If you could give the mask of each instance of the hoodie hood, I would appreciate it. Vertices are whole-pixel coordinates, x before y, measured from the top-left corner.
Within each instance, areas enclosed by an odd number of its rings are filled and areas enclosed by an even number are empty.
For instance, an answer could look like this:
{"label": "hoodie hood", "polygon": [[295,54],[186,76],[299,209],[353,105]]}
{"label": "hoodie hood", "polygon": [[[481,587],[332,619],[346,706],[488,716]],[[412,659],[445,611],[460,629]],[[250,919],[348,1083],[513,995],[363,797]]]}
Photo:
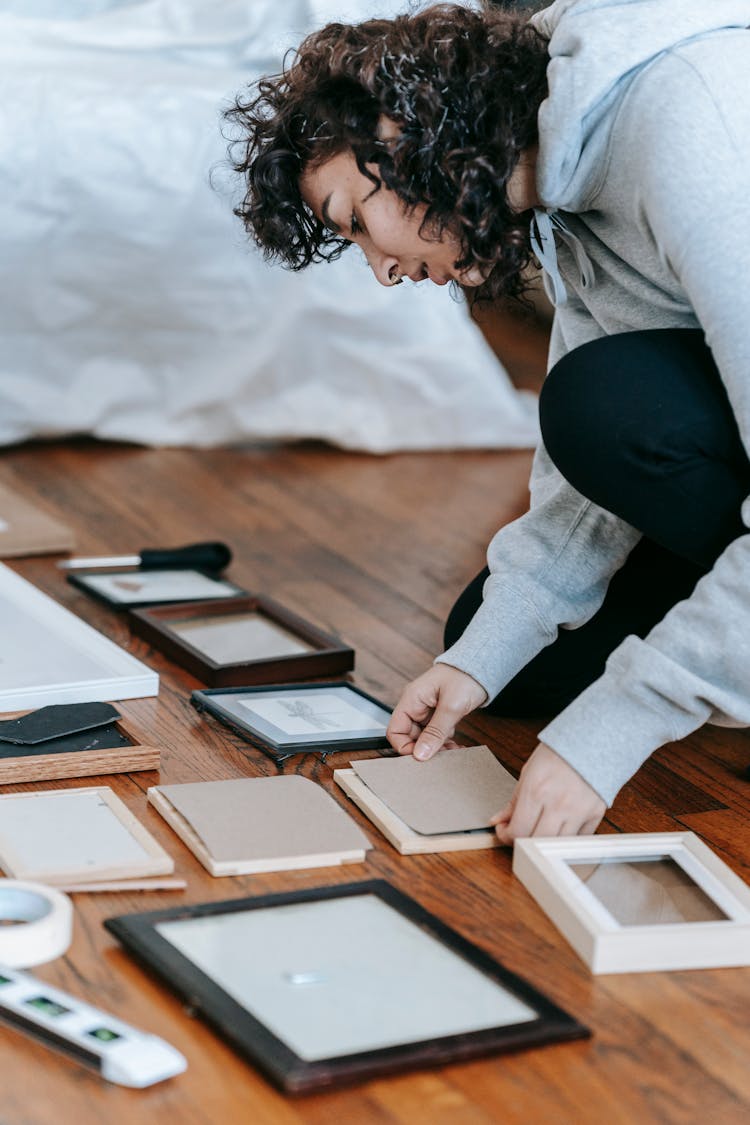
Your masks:
{"label": "hoodie hood", "polygon": [[537,163],[537,189],[544,208],[574,211],[586,210],[586,203],[598,188],[607,146],[617,104],[625,94],[632,80],[660,54],[699,36],[727,29],[750,27],[750,0],[558,0],[529,20],[549,42],[548,95],[539,110],[539,153]]}

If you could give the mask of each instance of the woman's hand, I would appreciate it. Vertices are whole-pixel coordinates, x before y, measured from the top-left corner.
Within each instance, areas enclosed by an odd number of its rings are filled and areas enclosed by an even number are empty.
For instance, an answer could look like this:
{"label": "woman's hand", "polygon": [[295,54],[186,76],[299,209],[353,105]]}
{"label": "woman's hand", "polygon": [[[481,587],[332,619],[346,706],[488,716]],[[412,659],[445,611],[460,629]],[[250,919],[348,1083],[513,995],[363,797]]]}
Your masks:
{"label": "woman's hand", "polygon": [[517,786],[509,803],[491,819],[501,844],[512,844],[516,838],[534,836],[557,836],[593,833],[604,815],[607,805],[585,780],[554,751],[540,742],[522,769]]}
{"label": "woman's hand", "polygon": [[455,747],[452,737],[458,722],[467,714],[483,704],[487,697],[486,691],[469,675],[446,664],[437,664],[406,687],[394,711],[387,730],[387,737],[398,754],[412,754],[418,760],[427,760],[441,749]]}

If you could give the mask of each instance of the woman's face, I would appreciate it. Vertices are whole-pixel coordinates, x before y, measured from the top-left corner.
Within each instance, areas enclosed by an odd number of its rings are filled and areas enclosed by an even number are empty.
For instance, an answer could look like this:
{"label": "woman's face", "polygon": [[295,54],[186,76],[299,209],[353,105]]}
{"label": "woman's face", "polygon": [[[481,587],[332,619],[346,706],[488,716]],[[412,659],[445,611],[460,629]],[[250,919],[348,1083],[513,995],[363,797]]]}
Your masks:
{"label": "woman's face", "polygon": [[426,211],[425,204],[409,210],[394,192],[381,183],[379,188],[358,169],[354,155],[347,150],[302,174],[300,188],[304,201],[329,229],[360,246],[379,283],[388,286],[401,276],[417,283],[428,279],[439,286],[453,280],[465,286],[479,286],[484,279],[478,266],[459,272],[455,263],[462,255],[459,241],[445,231],[438,242],[420,235],[420,227]]}

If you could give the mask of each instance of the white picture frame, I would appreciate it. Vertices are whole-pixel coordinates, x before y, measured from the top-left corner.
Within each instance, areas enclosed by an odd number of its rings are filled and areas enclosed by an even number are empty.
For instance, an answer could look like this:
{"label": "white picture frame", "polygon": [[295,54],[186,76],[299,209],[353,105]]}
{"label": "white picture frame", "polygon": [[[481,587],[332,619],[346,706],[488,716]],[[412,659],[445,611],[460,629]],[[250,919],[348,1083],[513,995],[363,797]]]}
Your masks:
{"label": "white picture frame", "polygon": [[[705,844],[692,832],[629,834],[520,839],[515,842],[512,870],[594,974],[678,970],[750,965],[750,888]],[[618,901],[605,904],[607,883],[613,893],[616,879],[607,877],[607,866],[630,879],[644,923],[618,921],[614,911],[623,915],[629,909],[622,895],[622,881],[617,888]],[[667,888],[662,900],[646,901],[638,888],[639,882],[649,878],[648,864],[659,862],[660,879],[666,874],[677,889]],[[580,875],[593,869],[601,872],[598,893],[591,891],[592,874]],[[680,914],[695,914],[696,920],[665,920],[661,915]]]}
{"label": "white picture frame", "polygon": [[3,623],[0,639],[0,712],[25,711],[52,704],[114,701],[158,695],[158,674],[3,564],[0,564],[0,619]]}

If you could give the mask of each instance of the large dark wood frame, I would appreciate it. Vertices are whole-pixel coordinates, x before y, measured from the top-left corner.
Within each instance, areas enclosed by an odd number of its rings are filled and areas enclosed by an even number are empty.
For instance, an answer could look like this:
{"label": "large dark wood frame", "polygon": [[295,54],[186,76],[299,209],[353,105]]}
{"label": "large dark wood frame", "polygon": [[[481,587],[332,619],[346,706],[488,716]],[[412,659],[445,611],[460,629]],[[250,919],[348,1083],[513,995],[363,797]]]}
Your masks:
{"label": "large dark wood frame", "polygon": [[[112,567],[77,571],[67,574],[67,581],[91,597],[118,612],[128,613],[136,609],[158,605],[172,605],[177,606],[191,604],[195,599],[182,599],[148,598],[132,601],[118,601],[107,596],[104,592],[89,585],[84,579],[96,576],[136,575],[144,573],[136,568]],[[233,589],[234,593],[225,597],[205,598],[201,600],[212,604],[216,601],[235,603],[236,599],[247,596],[248,591],[226,578],[222,574],[197,568],[185,568]],[[156,573],[152,570],[146,573]]]}
{"label": "large dark wood frame", "polygon": [[[252,1062],[284,1093],[300,1094],[420,1067],[429,1067],[553,1042],[588,1037],[589,1030],[518,976],[383,879],[210,903],[106,919],[104,925],[142,965],[154,972],[237,1051]],[[484,1029],[321,1060],[306,1061],[156,931],[159,923],[346,897],[373,894],[537,1012],[537,1018],[529,1022]]]}
{"label": "large dark wood frame", "polygon": [[[188,669],[197,679],[212,687],[232,687],[267,684],[288,680],[345,673],[354,667],[355,654],[352,649],[270,598],[259,595],[248,595],[244,597],[156,606],[133,610],[129,615],[132,630],[177,663]],[[230,663],[216,662],[176,633],[170,626],[173,621],[183,622],[192,618],[228,616],[255,612],[297,636],[314,648],[313,652],[252,659]]]}
{"label": "large dark wood frame", "polygon": [[345,680],[324,682],[285,684],[273,684],[243,688],[231,688],[191,692],[191,703],[199,712],[207,711],[241,737],[260,749],[279,764],[299,753],[319,753],[324,759],[329,753],[341,751],[350,753],[375,749],[385,750],[392,755],[387,737],[382,736],[342,739],[332,739],[330,743],[320,742],[308,743],[303,741],[281,745],[271,740],[258,731],[249,720],[243,723],[238,716],[226,710],[222,703],[222,697],[241,694],[251,694],[269,692],[324,690],[343,687],[390,713],[390,709],[378,699]]}

